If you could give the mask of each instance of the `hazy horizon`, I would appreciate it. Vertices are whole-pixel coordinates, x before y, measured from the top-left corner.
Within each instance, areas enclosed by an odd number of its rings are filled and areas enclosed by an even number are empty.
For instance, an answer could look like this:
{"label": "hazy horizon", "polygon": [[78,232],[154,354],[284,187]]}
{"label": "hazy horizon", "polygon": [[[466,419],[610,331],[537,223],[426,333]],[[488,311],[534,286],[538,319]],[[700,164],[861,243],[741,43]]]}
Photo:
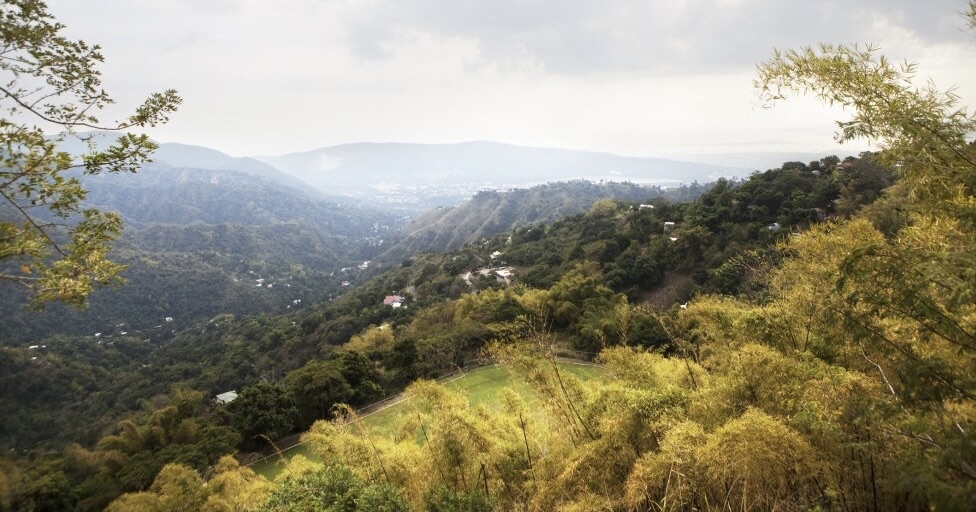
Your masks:
{"label": "hazy horizon", "polygon": [[354,142],[448,143],[481,139],[516,145],[609,152],[623,156],[654,157],[776,152],[858,154],[833,142],[834,121],[846,115],[809,98],[791,100],[767,110],[760,105],[752,85],[755,66],[778,49],[821,43],[875,43],[891,61],[919,61],[919,82],[931,77],[941,90],[956,86],[963,103],[976,96],[976,47],[959,14],[965,3],[952,0],[929,2],[862,0],[795,4],[765,0],[708,0],[654,4],[633,0],[602,2],[552,1],[495,3],[429,0],[424,2],[288,0],[274,3],[207,0],[156,2],[50,0],[50,12],[66,26],[66,35],[104,47],[103,87],[119,102],[102,120],[125,116],[149,93],[171,87],[179,90],[185,101],[169,123],[148,132],[155,140],[206,146],[234,156],[277,155]]}

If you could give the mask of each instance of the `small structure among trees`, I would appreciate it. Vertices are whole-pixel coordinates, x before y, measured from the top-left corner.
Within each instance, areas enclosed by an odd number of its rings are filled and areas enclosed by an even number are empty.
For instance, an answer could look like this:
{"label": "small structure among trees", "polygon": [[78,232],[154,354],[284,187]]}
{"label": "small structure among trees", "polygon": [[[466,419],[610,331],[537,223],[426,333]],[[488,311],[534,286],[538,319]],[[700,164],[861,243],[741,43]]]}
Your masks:
{"label": "small structure among trees", "polygon": [[236,390],[232,390],[216,395],[214,400],[219,404],[227,404],[233,401],[238,398],[238,394]]}

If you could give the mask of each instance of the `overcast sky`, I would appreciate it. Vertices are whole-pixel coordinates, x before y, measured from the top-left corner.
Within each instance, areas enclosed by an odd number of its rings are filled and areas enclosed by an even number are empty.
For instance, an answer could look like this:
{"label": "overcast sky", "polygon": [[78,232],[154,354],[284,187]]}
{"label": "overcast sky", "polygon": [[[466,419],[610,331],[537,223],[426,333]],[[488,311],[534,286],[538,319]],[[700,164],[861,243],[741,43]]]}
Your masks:
{"label": "overcast sky", "polygon": [[956,84],[965,104],[976,104],[976,38],[964,28],[962,0],[524,0],[48,0],[50,11],[67,26],[68,35],[102,45],[106,61],[102,69],[105,88],[129,111],[149,93],[167,88],[178,89],[185,101],[170,123],[149,133],[159,141],[204,145],[234,155],[278,154],[358,141],[441,142],[488,140],[527,145],[599,150],[635,156],[668,156],[697,152],[816,151],[833,148],[833,120],[844,115],[806,99],[791,101],[768,111],[762,108],[752,87],[755,65],[768,58],[774,48],[794,48],[805,44],[874,42],[892,59],[918,61],[921,76],[932,77],[941,88]]}

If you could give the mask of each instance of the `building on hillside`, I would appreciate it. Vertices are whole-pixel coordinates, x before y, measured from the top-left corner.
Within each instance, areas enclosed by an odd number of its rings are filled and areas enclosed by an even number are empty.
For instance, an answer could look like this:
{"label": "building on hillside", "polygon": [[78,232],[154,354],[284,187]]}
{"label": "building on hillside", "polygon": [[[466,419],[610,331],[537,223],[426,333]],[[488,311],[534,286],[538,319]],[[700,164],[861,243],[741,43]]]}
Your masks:
{"label": "building on hillside", "polygon": [[403,298],[399,295],[389,295],[384,298],[383,304],[394,308],[398,308],[402,306]]}
{"label": "building on hillside", "polygon": [[227,392],[216,395],[215,399],[218,404],[226,404],[231,402],[235,400],[238,396],[236,390],[232,390]]}
{"label": "building on hillside", "polygon": [[495,269],[496,279],[507,286],[511,284],[511,278],[514,272],[511,267],[504,267],[504,268]]}

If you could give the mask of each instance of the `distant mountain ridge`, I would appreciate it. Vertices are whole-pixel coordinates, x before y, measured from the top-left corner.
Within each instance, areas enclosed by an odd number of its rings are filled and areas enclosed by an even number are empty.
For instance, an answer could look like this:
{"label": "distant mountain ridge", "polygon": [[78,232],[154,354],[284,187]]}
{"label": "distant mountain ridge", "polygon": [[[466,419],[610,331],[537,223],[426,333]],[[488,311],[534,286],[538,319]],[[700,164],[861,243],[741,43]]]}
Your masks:
{"label": "distant mountain ridge", "polygon": [[551,182],[583,179],[665,185],[713,181],[720,177],[742,176],[748,173],[744,168],[695,163],[654,158],[627,157],[600,152],[528,147],[492,142],[479,141],[446,144],[370,143],[345,144],[278,156],[260,156],[256,158],[298,178],[321,191],[353,195],[367,195],[381,200],[390,195],[402,197],[417,196],[418,204],[424,204],[423,196],[434,196],[443,202],[427,206],[454,205],[480,191],[527,187]]}
{"label": "distant mountain ridge", "polygon": [[153,160],[159,162],[164,162],[174,167],[196,168],[233,171],[270,178],[281,183],[295,187],[304,187],[304,183],[268,164],[256,159],[248,157],[233,157],[216,150],[200,146],[177,143],[161,143],[152,156]]}
{"label": "distant mountain ridge", "polygon": [[86,204],[119,212],[130,228],[150,224],[191,224],[197,222],[212,224],[266,225],[287,222],[305,223],[332,235],[359,236],[370,230],[374,222],[382,222],[393,218],[375,209],[359,207],[348,199],[339,203],[337,198],[327,199],[268,177],[241,172],[179,167],[154,162],[146,165],[136,174],[86,176],[81,179],[88,190]]}
{"label": "distant mountain ridge", "polygon": [[[202,146],[178,143],[158,143],[158,147],[152,154],[150,163],[165,164],[175,168],[202,169],[217,171],[230,171],[269,179],[285,185],[309,192],[307,185],[289,174],[283,172],[268,164],[249,157],[234,157],[213,149]],[[93,131],[80,133],[75,136],[71,136],[59,143],[59,149],[76,156],[84,154],[89,150],[88,145],[92,144],[96,149],[105,149],[116,141],[123,134],[118,132]]]}
{"label": "distant mountain ridge", "polygon": [[[154,162],[174,167],[236,172],[268,179],[306,192],[325,196],[364,199],[374,206],[408,216],[413,216],[439,206],[456,206],[483,190],[505,190],[575,180],[626,182],[666,186],[711,182],[722,177],[744,177],[754,170],[742,165],[727,165],[660,158],[622,156],[604,152],[521,146],[489,141],[474,141],[457,143],[431,144],[387,142],[381,143],[365,142],[338,145],[274,156],[234,157],[210,148],[182,143],[161,143],[152,156]],[[119,135],[110,131],[79,134],[103,148],[113,142]],[[85,151],[85,143],[75,137],[61,143],[62,149],[78,155]]]}

